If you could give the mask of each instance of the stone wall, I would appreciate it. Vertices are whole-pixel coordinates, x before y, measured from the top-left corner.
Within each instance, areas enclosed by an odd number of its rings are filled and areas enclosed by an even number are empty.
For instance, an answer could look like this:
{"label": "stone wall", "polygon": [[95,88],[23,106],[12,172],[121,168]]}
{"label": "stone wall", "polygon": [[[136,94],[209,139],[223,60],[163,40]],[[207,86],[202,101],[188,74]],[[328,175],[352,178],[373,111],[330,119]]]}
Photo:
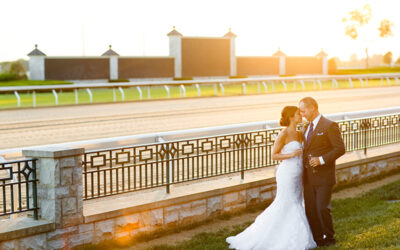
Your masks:
{"label": "stone wall", "polygon": [[174,77],[174,57],[118,57],[118,74],[120,79],[139,78],[158,78],[162,77],[166,78],[170,78]]}
{"label": "stone wall", "polygon": [[340,186],[340,185],[352,183],[360,181],[370,177],[377,176],[391,171],[400,169],[400,152],[392,153],[361,160],[354,162],[350,162],[338,165],[336,169],[336,173],[337,185]]}
{"label": "stone wall", "polygon": [[323,59],[318,57],[286,57],[285,59],[286,63],[285,68],[285,74],[291,75],[304,74],[323,74]]}
{"label": "stone wall", "polygon": [[258,75],[279,75],[280,73],[280,58],[271,56],[272,57],[266,57],[254,56],[252,57],[237,57],[237,73],[239,76]]}
{"label": "stone wall", "polygon": [[[64,197],[62,184],[74,183],[76,171],[72,170],[61,171],[71,173],[64,176],[57,174],[61,179],[56,194],[57,199],[66,200],[60,206],[62,212],[55,210],[56,217],[53,221],[55,228],[35,234],[27,232],[25,236],[15,239],[15,234],[10,234],[8,238],[1,237],[0,249],[26,249],[30,247],[34,249],[52,249],[67,248],[92,243],[96,244],[105,240],[125,240],[133,238],[142,232],[150,232],[162,228],[178,226],[198,221],[202,221],[226,213],[239,211],[256,204],[272,201],[276,192],[275,178],[271,178],[205,192],[189,196],[174,198],[169,200],[142,206],[129,210],[123,209],[119,211],[96,216],[84,217],[84,221],[74,221],[77,223],[61,223],[56,220],[59,216],[63,222],[70,211],[76,216],[80,214],[78,201],[73,202]],[[337,165],[337,180],[339,185],[355,182],[391,171],[400,169],[400,152],[387,154]],[[64,160],[50,161],[52,165],[58,170],[77,163],[77,155]],[[81,194],[75,193],[69,189],[69,195],[82,199]],[[45,163],[40,159],[41,164]]]}
{"label": "stone wall", "polygon": [[230,43],[230,39],[226,38],[199,38],[183,37],[181,41],[182,73],[182,77],[216,76],[229,76],[231,69],[230,61],[231,57]]}
{"label": "stone wall", "polygon": [[80,58],[78,57],[74,58],[72,57],[58,58],[47,57],[45,60],[45,80],[76,80],[99,79],[106,79],[110,78],[110,62],[109,58],[99,57],[91,57],[93,58],[85,57]]}

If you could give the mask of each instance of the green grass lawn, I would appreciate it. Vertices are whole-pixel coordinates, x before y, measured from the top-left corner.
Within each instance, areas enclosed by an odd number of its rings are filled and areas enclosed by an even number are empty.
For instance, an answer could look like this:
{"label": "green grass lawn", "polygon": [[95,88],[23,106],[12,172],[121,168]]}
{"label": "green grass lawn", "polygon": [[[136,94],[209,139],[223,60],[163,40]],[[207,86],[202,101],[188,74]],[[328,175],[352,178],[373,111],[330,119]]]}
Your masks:
{"label": "green grass lawn", "polygon": [[[334,246],[317,249],[400,249],[400,202],[396,203],[390,203],[389,200],[400,200],[400,181],[393,183],[371,191],[360,197],[333,201],[333,215],[336,233],[336,238],[338,243]],[[227,249],[228,245],[225,242],[226,237],[239,233],[252,223],[252,220],[244,224],[235,225],[231,228],[225,228],[215,233],[202,233],[197,235],[190,240],[184,242],[176,246],[166,245],[161,245],[151,248],[153,250],[185,250],[206,249],[210,250],[215,249]]]}
{"label": "green grass lawn", "polygon": [[374,67],[366,69],[338,69],[336,73],[336,75],[355,74],[365,74],[384,73],[396,73],[400,72],[400,67],[396,66],[397,67]]}
{"label": "green grass lawn", "polygon": [[[254,83],[246,84],[246,94],[269,93],[275,92],[277,93],[299,91],[304,91],[300,82],[286,81],[286,91],[284,86],[281,82],[267,83],[267,89],[260,83]],[[205,97],[210,96],[224,96],[240,95],[244,93],[244,89],[241,84],[234,85],[224,85],[224,91],[218,86],[216,94],[214,85],[201,85],[201,96]],[[92,89],[93,103],[114,102],[114,94],[113,89]],[[150,95],[147,87],[141,87],[143,100],[150,99],[164,99],[168,98],[167,92],[163,86],[150,88]],[[366,83],[358,80],[353,80],[353,88],[387,86],[400,85],[400,79],[397,83],[394,79],[389,81],[385,80],[370,80]],[[36,106],[51,106],[55,105],[55,96],[50,92],[38,92],[36,95]],[[19,106],[15,94],[0,94],[0,109],[15,108]],[[58,105],[68,105],[75,104],[75,93],[72,91],[58,91]],[[138,90],[134,87],[129,88],[124,88],[124,101],[135,101],[140,100],[140,96]],[[33,107],[33,97],[32,93],[20,93],[21,103],[21,107]],[[78,104],[90,103],[89,93],[85,90],[78,90]],[[320,90],[319,82],[305,81],[305,91]],[[183,97],[183,93],[178,86],[174,87],[170,87],[170,98],[178,98]],[[193,86],[186,86],[186,97],[198,97],[197,89]],[[321,81],[321,86],[323,90],[333,89],[332,81]],[[338,88],[341,89],[351,88],[348,81],[338,81]],[[122,101],[122,95],[119,90],[115,90],[116,101]]]}
{"label": "green grass lawn", "polygon": [[38,80],[16,80],[14,81],[3,81],[5,82],[0,81],[0,87],[11,86],[22,86],[41,85],[53,85],[68,84],[72,84],[72,82],[61,81],[55,80],[42,80],[44,81]]}

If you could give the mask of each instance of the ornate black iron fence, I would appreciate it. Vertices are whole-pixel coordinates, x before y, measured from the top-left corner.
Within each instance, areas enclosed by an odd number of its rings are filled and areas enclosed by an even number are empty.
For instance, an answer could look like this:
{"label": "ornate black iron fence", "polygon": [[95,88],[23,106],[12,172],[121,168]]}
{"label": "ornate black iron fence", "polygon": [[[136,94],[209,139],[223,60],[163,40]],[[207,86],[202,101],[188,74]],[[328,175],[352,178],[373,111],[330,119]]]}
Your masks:
{"label": "ornate black iron fence", "polygon": [[36,159],[28,159],[24,160],[5,162],[0,163],[0,216],[10,215],[24,212],[33,211],[33,215],[36,220],[38,217],[37,192],[37,182],[38,182],[36,174]]}
{"label": "ornate black iron fence", "polygon": [[[88,152],[83,156],[83,169],[84,199],[90,199],[151,188],[165,186],[168,193],[171,184],[201,179],[209,177],[237,172],[241,172],[242,179],[246,170],[276,165],[278,162],[272,160],[272,147],[276,136],[281,129],[268,129],[264,130],[233,134],[141,145]],[[346,147],[347,151],[360,150],[387,144],[400,142],[400,114],[395,114],[368,118],[347,120],[338,122]]]}

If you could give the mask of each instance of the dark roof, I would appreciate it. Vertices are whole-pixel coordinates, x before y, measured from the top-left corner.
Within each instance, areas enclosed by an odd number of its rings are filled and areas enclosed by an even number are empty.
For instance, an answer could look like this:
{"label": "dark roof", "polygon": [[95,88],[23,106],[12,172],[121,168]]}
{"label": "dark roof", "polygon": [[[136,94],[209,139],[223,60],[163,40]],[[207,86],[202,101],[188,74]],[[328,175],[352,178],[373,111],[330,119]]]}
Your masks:
{"label": "dark roof", "polygon": [[278,51],[273,54],[273,56],[286,57],[286,54],[281,51],[279,47],[278,50]]}
{"label": "dark roof", "polygon": [[225,34],[224,37],[232,38],[236,38],[238,36],[232,32],[230,27],[228,33]]}
{"label": "dark roof", "polygon": [[321,51],[315,56],[320,57],[327,57],[328,56],[327,52],[326,54],[322,48]]}
{"label": "dark roof", "polygon": [[28,56],[46,56],[46,54],[41,51],[38,49],[37,50],[38,45],[36,43],[35,45],[35,49],[28,54]]}
{"label": "dark roof", "polygon": [[112,51],[112,47],[113,46],[109,45],[109,50],[107,50],[104,54],[103,52],[102,56],[119,56],[118,52],[117,54],[113,49]]}
{"label": "dark roof", "polygon": [[166,35],[169,36],[184,36],[174,28],[176,27],[174,26],[173,26],[173,30]]}

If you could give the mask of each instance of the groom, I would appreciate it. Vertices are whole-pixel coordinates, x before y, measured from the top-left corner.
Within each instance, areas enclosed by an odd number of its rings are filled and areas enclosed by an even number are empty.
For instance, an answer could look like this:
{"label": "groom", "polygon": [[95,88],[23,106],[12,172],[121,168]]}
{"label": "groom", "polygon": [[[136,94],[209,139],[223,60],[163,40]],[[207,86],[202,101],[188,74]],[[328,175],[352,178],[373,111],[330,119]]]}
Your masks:
{"label": "groom", "polygon": [[318,103],[312,97],[305,97],[299,101],[299,107],[301,115],[309,121],[309,125],[305,129],[303,136],[304,145],[303,156],[303,164],[304,168],[303,175],[303,179],[305,206],[306,213],[313,235],[314,239],[318,246],[326,246],[333,245],[337,242],[334,237],[334,230],[331,212],[331,196],[333,187],[336,182],[335,173],[335,161],[345,153],[345,146],[342,139],[338,124],[329,120],[321,115],[318,110]]}

